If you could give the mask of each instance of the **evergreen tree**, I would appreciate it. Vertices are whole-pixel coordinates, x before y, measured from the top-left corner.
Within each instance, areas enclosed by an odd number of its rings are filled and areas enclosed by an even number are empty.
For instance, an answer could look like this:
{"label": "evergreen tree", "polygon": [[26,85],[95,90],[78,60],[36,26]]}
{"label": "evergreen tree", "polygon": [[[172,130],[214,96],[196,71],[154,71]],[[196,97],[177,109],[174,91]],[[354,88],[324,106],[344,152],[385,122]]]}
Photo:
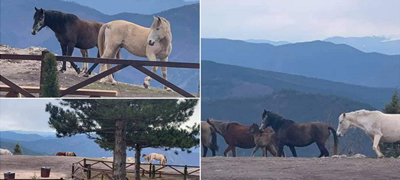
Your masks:
{"label": "evergreen tree", "polygon": [[23,152],[18,142],[14,147],[14,151],[13,154],[16,155],[23,155]]}
{"label": "evergreen tree", "polygon": [[43,82],[41,86],[40,93],[40,97],[60,97],[60,93],[58,79],[57,63],[56,58],[53,53],[47,53],[44,58],[44,63],[45,63],[43,71]]}
{"label": "evergreen tree", "polygon": [[199,133],[199,126],[187,127],[188,130],[184,130],[179,127],[186,122],[193,113],[193,108],[197,104],[197,100],[186,100],[182,101],[176,100],[143,100],[139,99],[135,100],[117,100],[113,99],[105,100],[81,99],[77,100],[62,100],[60,104],[66,108],[55,106],[49,103],[46,107],[46,111],[50,113],[49,126],[57,130],[57,137],[64,137],[82,133],[86,134],[90,138],[94,139],[103,149],[114,151],[114,172],[113,179],[126,179],[126,146],[136,150],[136,179],[140,179],[140,152],[142,148],[152,147],[168,149],[178,147],[185,151],[190,152],[189,147],[198,146],[199,142],[197,137]]}
{"label": "evergreen tree", "polygon": [[[386,157],[399,157],[400,155],[400,144],[398,143],[380,143],[380,145],[379,145],[382,152]],[[386,105],[383,111],[386,113],[391,114],[400,114],[400,103],[399,98],[398,91],[396,90],[393,95],[390,103]]]}

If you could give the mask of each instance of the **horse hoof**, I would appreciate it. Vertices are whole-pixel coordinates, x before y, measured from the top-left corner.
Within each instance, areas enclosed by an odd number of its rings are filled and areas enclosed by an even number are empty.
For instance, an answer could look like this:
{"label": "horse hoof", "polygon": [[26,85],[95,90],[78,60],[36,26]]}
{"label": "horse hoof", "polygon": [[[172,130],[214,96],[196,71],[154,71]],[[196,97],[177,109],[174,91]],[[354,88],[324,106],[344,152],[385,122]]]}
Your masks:
{"label": "horse hoof", "polygon": [[78,75],[79,75],[81,71],[80,71],[79,67],[76,71]]}
{"label": "horse hoof", "polygon": [[64,73],[66,71],[62,69],[58,71],[61,73]]}
{"label": "horse hoof", "polygon": [[149,86],[145,83],[143,83],[144,88],[148,89]]}
{"label": "horse hoof", "polygon": [[82,76],[85,77],[89,77],[89,74],[86,73]]}

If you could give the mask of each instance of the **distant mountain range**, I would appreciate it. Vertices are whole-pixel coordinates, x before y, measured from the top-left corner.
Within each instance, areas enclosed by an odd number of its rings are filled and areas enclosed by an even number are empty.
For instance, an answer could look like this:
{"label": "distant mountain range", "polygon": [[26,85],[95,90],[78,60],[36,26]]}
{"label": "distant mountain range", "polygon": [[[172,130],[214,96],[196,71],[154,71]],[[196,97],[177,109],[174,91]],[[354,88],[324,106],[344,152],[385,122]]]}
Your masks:
{"label": "distant mountain range", "polygon": [[[0,32],[1,44],[3,44],[18,48],[25,48],[31,46],[37,46],[44,47],[57,54],[62,54],[59,43],[50,29],[46,28],[42,29],[38,34],[34,36],[30,33],[33,22],[34,7],[56,10],[77,15],[79,18],[89,20],[104,22],[108,22],[119,19],[129,21],[147,27],[151,25],[153,21],[153,16],[161,16],[170,21],[173,38],[173,49],[168,61],[179,62],[199,62],[199,4],[197,3],[167,10],[149,15],[145,15],[133,13],[120,13],[112,16],[104,14],[95,9],[78,4],[74,2],[68,2],[60,0],[32,0],[28,1],[22,0],[0,0],[0,8],[1,12],[0,21]],[[199,77],[199,70],[175,68],[168,68],[168,78],[171,82],[192,93],[198,93]],[[116,80],[128,83],[142,85],[145,75],[131,68],[127,68],[115,74]],[[132,55],[123,49],[121,55],[123,59],[144,59]],[[98,49],[94,48],[89,51],[89,57],[96,57]],[[151,86],[162,87],[158,82],[152,81]],[[81,56],[79,50],[75,49],[73,56]],[[161,77],[161,69],[157,72]],[[99,72],[97,68],[94,72]]]}
{"label": "distant mountain range", "polygon": [[331,42],[337,44],[346,44],[353,47],[358,49],[364,52],[376,52],[389,55],[400,55],[400,40],[391,40],[387,38],[383,37],[371,36],[373,37],[333,37],[325,39],[324,41]]}
{"label": "distant mountain range", "polygon": [[276,46],[288,44],[291,44],[291,42],[285,41],[274,41],[268,40],[252,39],[248,39],[250,40],[245,40],[246,42],[255,43],[265,43],[270,44]]}
{"label": "distant mountain range", "polygon": [[285,89],[289,89],[309,93],[338,96],[347,98],[356,101],[369,104],[378,109],[382,109],[391,99],[391,97],[395,89],[391,88],[373,88],[336,82],[320,79],[269,71],[224,64],[203,60],[202,63],[202,99],[211,100],[231,98],[242,98],[255,97],[273,94],[275,92]]}
{"label": "distant mountain range", "polygon": [[[0,147],[8,149],[12,152],[14,147],[17,142],[19,143],[23,151],[24,155],[30,155],[43,156],[41,155],[54,156],[57,152],[61,152],[70,151],[74,152],[78,155],[76,156],[85,157],[99,158],[104,157],[112,157],[113,155],[111,151],[106,151],[100,148],[93,140],[89,139],[84,135],[78,135],[70,137],[63,138],[49,137],[44,137],[37,134],[21,134],[16,132],[10,131],[0,131]],[[150,148],[146,148],[142,150],[142,154],[159,153],[166,155],[168,160],[168,164],[187,165],[199,165],[199,149],[193,149],[192,153],[188,154],[185,152],[181,152],[178,150],[179,154],[177,156],[174,152],[174,150],[166,151],[159,149]],[[134,151],[127,151],[127,157],[134,157],[135,154]],[[144,162],[143,157],[140,161]]]}
{"label": "distant mountain range", "polygon": [[159,12],[165,10],[182,6],[195,3],[198,3],[198,1],[171,0],[145,0],[147,1],[139,0],[115,0],[111,1],[107,0],[64,0],[74,2],[86,6],[91,7],[105,14],[112,15],[117,14],[123,12],[131,12],[139,14],[151,14]]}
{"label": "distant mountain range", "polygon": [[215,61],[215,62],[241,66],[252,68],[305,76],[350,84],[374,87],[400,87],[400,55],[387,55],[376,53],[365,53],[350,46],[341,44],[335,44],[330,42],[318,41],[290,44],[276,46],[264,43],[251,43],[237,40],[221,39],[202,39],[202,59]]}

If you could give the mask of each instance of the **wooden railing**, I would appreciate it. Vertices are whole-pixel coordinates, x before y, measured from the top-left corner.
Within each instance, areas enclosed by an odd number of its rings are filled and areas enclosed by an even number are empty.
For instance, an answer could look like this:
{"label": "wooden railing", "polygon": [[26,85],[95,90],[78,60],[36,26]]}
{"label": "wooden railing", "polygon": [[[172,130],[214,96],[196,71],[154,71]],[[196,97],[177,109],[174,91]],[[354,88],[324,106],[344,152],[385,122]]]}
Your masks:
{"label": "wooden railing", "polygon": [[[56,60],[59,61],[82,62],[93,63],[116,64],[116,66],[109,69],[101,73],[87,79],[62,91],[61,96],[64,96],[70,94],[74,94],[77,90],[90,84],[106,76],[130,66],[153,78],[155,80],[168,87],[174,91],[185,97],[195,97],[191,94],[159,76],[151,71],[145,68],[144,66],[156,66],[165,67],[184,68],[199,69],[200,66],[199,63],[166,62],[156,61],[132,60],[112,59],[98,58],[73,57],[61,56],[56,56]],[[41,61],[40,86],[43,82],[43,76],[44,60],[43,62],[44,56],[50,52],[46,50],[42,51],[42,55],[28,55],[6,54],[0,54],[0,59],[20,60],[24,60]],[[21,94],[26,97],[36,97],[21,87],[17,85],[5,77],[0,74],[0,81],[4,83],[9,86],[13,90]]]}
{"label": "wooden railing", "polygon": [[[78,162],[72,164],[72,178],[77,179],[87,179],[87,180],[99,178],[104,179],[104,178],[112,180],[113,169],[112,166],[112,161],[88,159],[86,158]],[[153,165],[159,166],[155,169],[155,173],[158,174],[158,177],[162,177],[162,175],[177,176],[185,176],[184,169],[179,169],[187,167],[187,172],[186,177],[198,178],[200,173],[195,173],[201,171],[199,166],[175,165],[171,165],[161,166],[161,164],[141,163],[140,172],[142,177],[148,174],[151,178],[152,170]],[[135,163],[130,163],[126,162],[126,173],[135,173],[135,170],[129,167],[134,167]],[[165,168],[171,168],[172,170],[165,171]],[[148,169],[144,168],[146,166],[150,167]]]}

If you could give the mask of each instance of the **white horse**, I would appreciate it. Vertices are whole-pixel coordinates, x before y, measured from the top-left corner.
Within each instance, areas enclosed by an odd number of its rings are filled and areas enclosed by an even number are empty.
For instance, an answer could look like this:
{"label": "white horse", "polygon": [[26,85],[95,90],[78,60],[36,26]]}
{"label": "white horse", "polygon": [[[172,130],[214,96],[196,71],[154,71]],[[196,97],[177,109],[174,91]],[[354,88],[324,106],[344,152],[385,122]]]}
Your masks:
{"label": "white horse", "polygon": [[146,154],[144,154],[141,156],[150,163],[152,163],[152,159],[153,161],[154,159],[161,162],[159,163],[163,166],[165,166],[167,162],[167,159],[165,155],[155,153],[151,153],[151,154],[148,155],[150,156],[146,156]]}
{"label": "white horse", "polygon": [[[99,54],[101,58],[114,58],[117,52],[120,48],[124,48],[133,55],[141,57],[146,57],[151,61],[156,61],[156,59],[160,59],[160,61],[167,62],[172,49],[172,36],[169,22],[165,18],[159,17],[154,17],[154,20],[150,28],[143,27],[133,23],[122,20],[117,20],[104,24],[100,29],[98,39]],[[112,74],[100,80],[102,82],[108,81],[115,85],[116,82],[112,76]],[[110,68],[112,64],[102,64],[100,68],[100,73]],[[144,80],[144,87],[147,88],[150,84],[151,77],[147,76]],[[167,81],[167,71],[166,67],[161,67],[163,78]],[[153,66],[152,71],[154,74],[157,70],[157,66]],[[165,85],[164,89],[170,90]]]}
{"label": "white horse", "polygon": [[12,152],[7,149],[0,149],[0,155],[11,155],[11,156],[14,154],[10,153]]}
{"label": "white horse", "polygon": [[372,148],[377,153],[378,158],[382,158],[384,156],[381,152],[378,146],[380,142],[387,142],[392,143],[400,141],[400,114],[385,114],[379,111],[358,110],[352,112],[344,113],[339,116],[339,123],[337,131],[338,136],[343,136],[347,131],[351,127],[357,127],[365,131],[366,134],[370,137],[373,142]]}

